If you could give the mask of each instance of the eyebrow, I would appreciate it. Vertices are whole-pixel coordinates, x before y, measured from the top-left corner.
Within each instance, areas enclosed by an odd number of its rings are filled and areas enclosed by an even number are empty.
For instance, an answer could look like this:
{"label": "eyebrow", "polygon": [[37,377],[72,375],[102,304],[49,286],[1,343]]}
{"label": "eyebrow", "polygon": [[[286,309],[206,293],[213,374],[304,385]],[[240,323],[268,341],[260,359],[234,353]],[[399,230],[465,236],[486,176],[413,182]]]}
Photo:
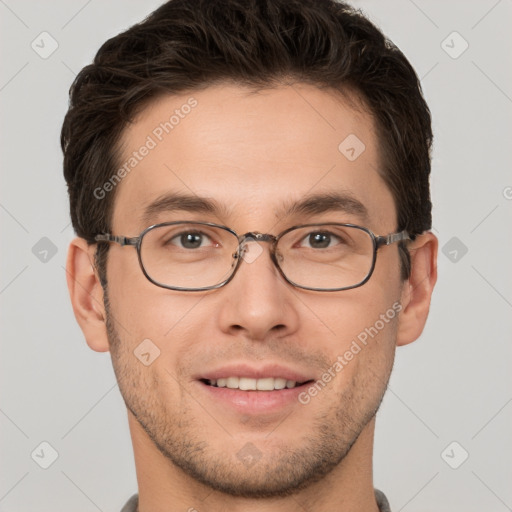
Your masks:
{"label": "eyebrow", "polygon": [[[310,195],[298,201],[289,201],[275,212],[276,217],[317,215],[322,213],[339,212],[357,216],[364,220],[368,220],[368,210],[360,201],[347,192],[339,193],[334,192]],[[167,193],[155,199],[144,208],[141,219],[145,224],[150,223],[158,214],[179,211],[194,213],[212,214],[223,219],[230,216],[230,209],[214,200],[209,198],[180,193]]]}
{"label": "eyebrow", "polygon": [[343,193],[327,193],[310,195],[297,202],[290,202],[281,210],[281,214],[285,216],[296,215],[314,215],[331,212],[339,212],[357,216],[364,220],[368,220],[368,211],[364,204],[357,199],[351,194],[347,192]]}
{"label": "eyebrow", "polygon": [[162,213],[168,213],[176,211],[182,211],[194,213],[199,213],[221,215],[227,215],[229,213],[226,207],[222,206],[214,200],[204,197],[180,193],[169,193],[158,197],[146,206],[141,216],[141,220],[145,223],[149,223],[158,215]]}

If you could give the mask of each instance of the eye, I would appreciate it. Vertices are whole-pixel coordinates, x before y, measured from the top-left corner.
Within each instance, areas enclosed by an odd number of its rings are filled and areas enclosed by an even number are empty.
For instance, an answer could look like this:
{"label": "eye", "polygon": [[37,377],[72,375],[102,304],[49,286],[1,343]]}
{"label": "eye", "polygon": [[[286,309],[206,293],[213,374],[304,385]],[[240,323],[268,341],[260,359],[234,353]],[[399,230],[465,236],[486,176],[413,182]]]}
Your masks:
{"label": "eye", "polygon": [[195,249],[211,245],[212,241],[207,235],[198,231],[187,231],[174,236],[168,241],[168,244],[176,245],[182,248],[187,249]]}
{"label": "eye", "polygon": [[323,249],[331,247],[338,244],[343,243],[343,240],[338,236],[326,231],[316,231],[309,234],[302,239],[301,245],[307,247],[314,249]]}

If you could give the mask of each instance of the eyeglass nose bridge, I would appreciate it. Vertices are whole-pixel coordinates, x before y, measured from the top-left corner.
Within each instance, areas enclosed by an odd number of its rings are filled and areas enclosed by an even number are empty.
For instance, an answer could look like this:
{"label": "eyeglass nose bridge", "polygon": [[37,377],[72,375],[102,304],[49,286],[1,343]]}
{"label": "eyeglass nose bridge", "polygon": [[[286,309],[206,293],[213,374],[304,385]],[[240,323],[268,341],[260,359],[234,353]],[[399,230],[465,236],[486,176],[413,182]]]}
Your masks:
{"label": "eyeglass nose bridge", "polygon": [[236,258],[243,255],[247,248],[247,242],[269,242],[272,244],[271,249],[271,256],[274,257],[274,250],[277,243],[278,239],[277,237],[271,234],[267,234],[258,232],[248,232],[244,234],[239,236],[238,239],[239,245],[238,250],[233,256]]}
{"label": "eyeglass nose bridge", "polygon": [[239,237],[239,243],[240,245],[244,244],[247,240],[252,239],[258,242],[269,242],[276,243],[278,238],[271,234],[266,234],[258,232],[249,232],[245,234],[240,236]]}

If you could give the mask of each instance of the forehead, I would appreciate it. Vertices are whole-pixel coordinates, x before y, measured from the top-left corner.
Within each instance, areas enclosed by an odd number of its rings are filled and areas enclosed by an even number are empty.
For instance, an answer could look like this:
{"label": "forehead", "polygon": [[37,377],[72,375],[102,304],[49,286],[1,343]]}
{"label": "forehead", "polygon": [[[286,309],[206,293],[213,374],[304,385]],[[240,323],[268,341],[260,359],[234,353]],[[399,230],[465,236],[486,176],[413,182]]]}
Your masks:
{"label": "forehead", "polygon": [[[152,203],[169,194],[176,194],[210,199],[218,208],[215,212],[216,220],[226,223],[240,222],[273,223],[296,202],[308,197],[326,194],[340,194],[361,203],[375,222],[389,221],[390,229],[394,228],[395,212],[392,197],[379,172],[381,166],[377,139],[372,118],[364,109],[336,94],[306,84],[298,84],[257,91],[236,85],[224,84],[194,92],[163,96],[146,107],[123,134],[120,168],[124,170],[116,191],[112,229],[133,232],[148,225]],[[262,230],[263,225],[241,228]]]}

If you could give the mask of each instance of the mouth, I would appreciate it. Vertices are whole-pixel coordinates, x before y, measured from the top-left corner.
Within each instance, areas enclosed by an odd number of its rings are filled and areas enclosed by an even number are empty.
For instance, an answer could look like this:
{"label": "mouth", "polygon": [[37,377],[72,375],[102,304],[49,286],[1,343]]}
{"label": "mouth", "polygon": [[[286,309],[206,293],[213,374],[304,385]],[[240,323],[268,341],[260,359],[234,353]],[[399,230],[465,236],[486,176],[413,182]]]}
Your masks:
{"label": "mouth", "polygon": [[256,415],[260,418],[264,417],[277,419],[286,410],[300,406],[299,395],[315,380],[310,369],[306,368],[302,369],[285,364],[269,361],[262,365],[241,361],[234,361],[221,367],[209,369],[202,374],[196,375],[194,380],[198,383],[205,399],[214,403],[216,408],[226,411],[233,411],[246,415]]}
{"label": "mouth", "polygon": [[225,388],[243,391],[277,391],[287,389],[293,389],[312,382],[312,380],[308,380],[300,382],[284,378],[285,377],[272,377],[254,378],[246,377],[230,376],[230,377],[214,379],[201,379],[201,382],[209,386],[217,388]]}

